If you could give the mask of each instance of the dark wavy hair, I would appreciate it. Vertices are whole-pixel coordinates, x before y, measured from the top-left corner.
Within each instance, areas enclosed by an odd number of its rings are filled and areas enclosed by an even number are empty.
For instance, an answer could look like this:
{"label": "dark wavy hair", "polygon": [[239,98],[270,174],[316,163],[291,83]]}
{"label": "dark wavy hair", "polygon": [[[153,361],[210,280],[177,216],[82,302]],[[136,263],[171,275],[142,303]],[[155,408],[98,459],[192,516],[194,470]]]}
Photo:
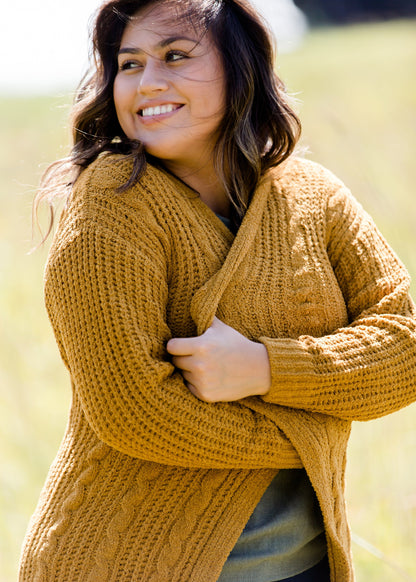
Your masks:
{"label": "dark wavy hair", "polygon": [[[300,122],[292,107],[284,86],[274,70],[275,58],[273,39],[266,24],[248,0],[106,0],[98,10],[93,27],[92,40],[93,66],[78,88],[72,112],[73,147],[68,157],[53,164],[46,173],[35,201],[36,211],[40,200],[56,196],[63,189],[57,186],[56,176],[68,175],[67,170],[72,170],[72,177],[65,182],[68,189],[72,186],[81,172],[103,152],[120,153],[133,158],[132,172],[127,182],[119,188],[124,191],[139,180],[146,167],[147,160],[143,145],[136,140],[129,140],[122,130],[118,121],[113,100],[113,83],[118,70],[117,54],[126,25],[143,7],[159,3],[171,5],[177,18],[186,18],[203,33],[208,32],[222,58],[225,75],[225,94],[226,108],[219,130],[214,152],[214,163],[218,175],[232,204],[232,224],[237,228],[249,204],[253,193],[262,177],[268,169],[281,163],[292,153],[299,138],[301,129]],[[53,209],[51,206],[51,221],[47,237],[53,224]]]}

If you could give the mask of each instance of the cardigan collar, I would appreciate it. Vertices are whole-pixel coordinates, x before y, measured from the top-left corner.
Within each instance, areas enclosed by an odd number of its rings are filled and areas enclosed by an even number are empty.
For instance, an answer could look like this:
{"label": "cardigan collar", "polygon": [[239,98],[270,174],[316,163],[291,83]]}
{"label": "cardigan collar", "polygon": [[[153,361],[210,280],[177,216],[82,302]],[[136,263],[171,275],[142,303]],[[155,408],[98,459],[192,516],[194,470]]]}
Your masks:
{"label": "cardigan collar", "polygon": [[172,194],[183,196],[188,200],[192,200],[192,204],[196,206],[199,213],[203,213],[216,223],[223,235],[228,240],[230,247],[224,262],[221,266],[194,295],[191,304],[191,315],[197,327],[198,336],[204,333],[210,326],[216,314],[218,306],[226,289],[250,249],[258,232],[271,190],[285,170],[286,163],[284,162],[277,168],[272,169],[265,175],[254,193],[249,207],[235,236],[220,219],[200,198],[198,193],[172,174],[163,168],[153,166],[153,170],[162,174],[164,179],[168,179],[174,186]]}
{"label": "cardigan collar", "polygon": [[[231,245],[227,256],[224,262],[217,272],[195,293],[191,305],[191,315],[197,327],[197,331],[199,335],[205,332],[207,328],[211,325],[222,297],[229,283],[250,249],[257,234],[271,189],[271,177],[266,177],[256,190],[238,231]],[[201,200],[202,205],[206,206]]]}

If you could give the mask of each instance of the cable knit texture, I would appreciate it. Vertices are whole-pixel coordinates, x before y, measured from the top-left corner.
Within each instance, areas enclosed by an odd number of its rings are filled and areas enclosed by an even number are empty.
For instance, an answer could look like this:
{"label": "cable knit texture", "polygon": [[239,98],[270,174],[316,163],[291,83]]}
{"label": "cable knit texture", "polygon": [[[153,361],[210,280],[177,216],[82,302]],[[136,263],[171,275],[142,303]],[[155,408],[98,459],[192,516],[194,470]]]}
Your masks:
{"label": "cable knit texture", "polygon": [[[259,499],[279,469],[305,467],[316,492],[324,518],[332,582],[350,582],[354,579],[350,553],[350,539],[344,500],[344,479],[347,443],[352,420],[368,420],[402,408],[415,400],[416,329],[414,308],[408,294],[409,277],[368,216],[340,181],[320,166],[295,157],[268,174],[259,187],[235,238],[193,191],[163,171],[149,165],[140,182],[125,193],[116,192],[130,174],[131,163],[120,156],[105,155],[85,170],[78,180],[65,209],[49,257],[45,275],[46,304],[61,354],[72,380],[73,398],[68,426],[31,521],[23,547],[20,572],[20,582],[216,582],[227,557]],[[231,403],[207,404],[196,399],[184,385],[181,375],[171,364],[165,348],[168,338],[200,335],[216,316],[251,339],[263,342],[269,353],[273,382],[269,394]]]}

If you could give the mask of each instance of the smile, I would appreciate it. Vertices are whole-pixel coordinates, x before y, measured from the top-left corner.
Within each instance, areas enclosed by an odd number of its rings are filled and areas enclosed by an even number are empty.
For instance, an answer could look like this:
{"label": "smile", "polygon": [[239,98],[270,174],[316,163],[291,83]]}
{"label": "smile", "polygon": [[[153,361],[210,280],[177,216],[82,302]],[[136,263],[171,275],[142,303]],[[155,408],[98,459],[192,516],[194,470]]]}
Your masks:
{"label": "smile", "polygon": [[182,105],[172,104],[167,104],[165,105],[157,106],[153,107],[149,107],[139,110],[139,115],[144,118],[149,117],[153,117],[170,113],[182,107]]}

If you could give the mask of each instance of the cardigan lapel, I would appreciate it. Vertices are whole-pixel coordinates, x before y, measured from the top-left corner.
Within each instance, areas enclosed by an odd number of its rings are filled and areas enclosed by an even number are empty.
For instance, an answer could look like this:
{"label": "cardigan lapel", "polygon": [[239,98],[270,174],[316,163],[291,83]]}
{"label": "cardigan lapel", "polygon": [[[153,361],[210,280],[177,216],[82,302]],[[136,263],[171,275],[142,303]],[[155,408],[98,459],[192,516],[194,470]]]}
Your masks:
{"label": "cardigan lapel", "polygon": [[211,325],[217,310],[218,305],[231,279],[237,271],[239,266],[247,254],[252,245],[259,228],[270,191],[272,182],[270,176],[266,176],[257,189],[255,193],[240,227],[222,266],[194,295],[191,305],[191,315],[197,326],[198,335],[202,334]]}

